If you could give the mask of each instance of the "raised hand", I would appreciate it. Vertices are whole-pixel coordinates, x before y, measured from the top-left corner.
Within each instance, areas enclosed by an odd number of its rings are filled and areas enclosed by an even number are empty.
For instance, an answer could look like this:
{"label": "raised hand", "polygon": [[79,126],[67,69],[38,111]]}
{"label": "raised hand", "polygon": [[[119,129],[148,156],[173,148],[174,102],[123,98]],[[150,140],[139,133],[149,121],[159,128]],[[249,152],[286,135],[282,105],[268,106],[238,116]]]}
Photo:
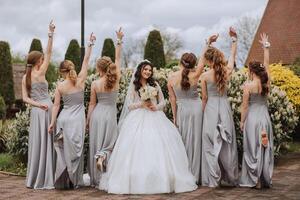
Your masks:
{"label": "raised hand", "polygon": [[122,28],[121,26],[117,32],[116,30],[117,39],[122,40],[123,36],[124,38],[124,33],[122,32]]}
{"label": "raised hand", "polygon": [[217,41],[217,40],[219,36],[219,34],[215,34],[215,35],[210,36],[208,40],[209,45],[210,44]]}
{"label": "raised hand", "polygon": [[235,29],[232,27],[229,28],[229,33],[230,37],[234,37],[237,38],[237,34]]}
{"label": "raised hand", "polygon": [[95,43],[93,42],[96,41],[96,37],[93,32],[90,34],[89,42],[90,41],[91,43]]}
{"label": "raised hand", "polygon": [[50,33],[54,33],[55,29],[55,25],[53,21],[54,20],[51,20],[49,26],[49,31]]}
{"label": "raised hand", "polygon": [[261,40],[258,41],[264,46],[268,43],[269,43],[268,35],[265,33],[264,33],[260,34],[260,36]]}

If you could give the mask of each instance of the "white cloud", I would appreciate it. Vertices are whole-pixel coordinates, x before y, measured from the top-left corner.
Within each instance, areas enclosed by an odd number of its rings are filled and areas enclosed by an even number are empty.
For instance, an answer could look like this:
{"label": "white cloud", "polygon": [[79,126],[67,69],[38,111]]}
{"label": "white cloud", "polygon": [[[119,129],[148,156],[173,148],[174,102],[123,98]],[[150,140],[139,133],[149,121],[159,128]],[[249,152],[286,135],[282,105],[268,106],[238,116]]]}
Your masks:
{"label": "white cloud", "polygon": [[[93,31],[97,36],[97,45],[94,51],[94,56],[99,55],[102,48],[104,38],[109,37],[115,38],[114,31],[120,26],[124,27],[125,34],[125,38],[139,38],[146,37],[149,31],[155,27],[162,27],[168,31],[177,33],[183,40],[185,44],[184,49],[199,53],[204,40],[209,34],[221,31],[225,28],[234,23],[237,18],[246,13],[253,15],[261,14],[266,4],[267,0],[254,0],[250,1],[232,0],[187,0],[183,1],[173,0],[137,0],[125,1],[113,0],[109,1],[99,0],[86,0],[86,26],[85,37],[88,38],[89,33]],[[5,40],[9,42],[14,53],[18,52],[25,55],[29,48],[32,38],[36,37],[41,39],[44,48],[45,48],[47,37],[47,27],[50,19],[54,19],[57,26],[54,45],[55,60],[63,59],[69,41],[73,38],[80,40],[80,0],[31,0],[25,1],[11,0],[7,1],[1,0],[0,13],[0,40]]]}

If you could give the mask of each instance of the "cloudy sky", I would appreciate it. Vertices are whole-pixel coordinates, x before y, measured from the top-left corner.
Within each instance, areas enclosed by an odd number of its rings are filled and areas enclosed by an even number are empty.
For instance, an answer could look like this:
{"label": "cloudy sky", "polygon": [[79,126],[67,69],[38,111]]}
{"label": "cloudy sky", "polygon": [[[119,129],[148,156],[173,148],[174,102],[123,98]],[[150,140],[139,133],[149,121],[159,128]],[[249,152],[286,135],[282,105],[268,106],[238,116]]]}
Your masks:
{"label": "cloudy sky", "polygon": [[[169,31],[177,33],[182,39],[184,43],[184,50],[191,51],[199,53],[204,40],[209,34],[216,33],[221,31],[233,24],[241,17],[247,15],[260,17],[264,10],[268,0],[253,0],[249,1],[239,0],[153,0],[86,0],[86,39],[89,32],[94,32],[97,37],[97,41],[94,52],[95,57],[100,54],[104,38],[109,37],[115,38],[114,31],[120,26],[124,27],[125,39],[138,39],[145,38],[150,30],[154,27],[159,27]],[[68,44],[71,39],[75,38],[80,41],[80,0],[0,0],[0,40],[4,40],[10,43],[12,52],[15,54],[25,55],[29,48],[32,38],[36,37],[41,39],[44,49],[46,44],[49,20],[54,19],[56,26],[56,31],[54,45],[54,60],[58,61],[63,58]]]}

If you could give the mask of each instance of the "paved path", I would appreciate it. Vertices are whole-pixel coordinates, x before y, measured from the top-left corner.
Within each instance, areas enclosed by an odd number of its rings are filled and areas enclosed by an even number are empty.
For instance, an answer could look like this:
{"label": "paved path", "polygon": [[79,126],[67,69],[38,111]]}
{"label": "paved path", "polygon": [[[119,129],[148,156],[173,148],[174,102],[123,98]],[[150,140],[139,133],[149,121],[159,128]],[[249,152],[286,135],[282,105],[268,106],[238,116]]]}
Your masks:
{"label": "paved path", "polygon": [[245,188],[239,188],[225,187],[214,189],[205,187],[201,187],[194,192],[179,194],[149,195],[110,195],[102,191],[97,190],[93,188],[87,187],[76,190],[67,191],[49,190],[48,191],[42,190],[35,190],[24,188],[24,177],[19,177],[0,174],[0,199],[34,199],[38,200],[47,199],[65,199],[69,200],[74,199],[111,199],[122,200],[128,199],[133,200],[138,199],[161,200],[169,199],[188,200],[199,199],[208,200],[212,199],[229,200],[233,199],[236,200],[246,199],[265,200],[271,199],[272,200],[300,200],[300,153],[294,153],[283,157],[279,160],[274,171],[273,182],[273,188],[260,190]]}

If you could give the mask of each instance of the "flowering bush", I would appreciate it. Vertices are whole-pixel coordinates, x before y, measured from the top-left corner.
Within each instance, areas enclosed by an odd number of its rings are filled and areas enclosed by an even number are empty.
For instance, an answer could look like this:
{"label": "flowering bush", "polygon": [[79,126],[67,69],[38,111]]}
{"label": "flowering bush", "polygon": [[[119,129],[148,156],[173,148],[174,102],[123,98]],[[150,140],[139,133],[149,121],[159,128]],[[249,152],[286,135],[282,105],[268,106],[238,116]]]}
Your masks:
{"label": "flowering bush", "polygon": [[[298,117],[294,106],[288,98],[286,93],[274,84],[271,88],[270,94],[268,100],[270,114],[272,122],[274,135],[275,155],[279,154],[282,146],[286,144],[290,139],[290,137],[298,121]],[[232,75],[229,85],[228,92],[228,96],[233,112],[234,121],[236,129],[239,152],[242,152],[242,135],[240,129],[240,107],[242,100],[242,91],[241,87],[247,78],[245,70],[240,70]],[[26,111],[18,113],[11,129],[12,133],[9,143],[9,148],[11,153],[18,154],[25,157],[27,153],[27,147],[29,120],[29,107]],[[178,70],[178,66],[171,69],[154,70],[154,77],[158,82],[161,87],[167,103],[164,111],[168,118],[172,119],[172,113],[170,104],[168,100],[167,82],[168,76],[172,71]],[[120,82],[120,88],[117,101],[118,116],[120,115],[126,95],[127,89],[131,79],[132,73],[132,69],[122,69],[122,76]],[[85,96],[85,101],[86,109],[89,101],[90,93],[90,88],[92,81],[96,79],[97,75],[90,75],[86,81]],[[87,152],[88,134],[86,134],[85,147],[85,155]],[[294,88],[299,94],[299,88]],[[50,91],[50,94],[53,98],[53,91]],[[199,86],[199,92],[202,90]],[[288,90],[288,87],[284,88]],[[292,94],[296,94],[297,92]]]}
{"label": "flowering bush", "polygon": [[294,72],[280,64],[275,64],[270,67],[271,72],[272,84],[277,86],[281,89],[286,92],[287,95],[290,100],[295,106],[299,116],[300,112],[300,79],[296,74],[295,76]]}

